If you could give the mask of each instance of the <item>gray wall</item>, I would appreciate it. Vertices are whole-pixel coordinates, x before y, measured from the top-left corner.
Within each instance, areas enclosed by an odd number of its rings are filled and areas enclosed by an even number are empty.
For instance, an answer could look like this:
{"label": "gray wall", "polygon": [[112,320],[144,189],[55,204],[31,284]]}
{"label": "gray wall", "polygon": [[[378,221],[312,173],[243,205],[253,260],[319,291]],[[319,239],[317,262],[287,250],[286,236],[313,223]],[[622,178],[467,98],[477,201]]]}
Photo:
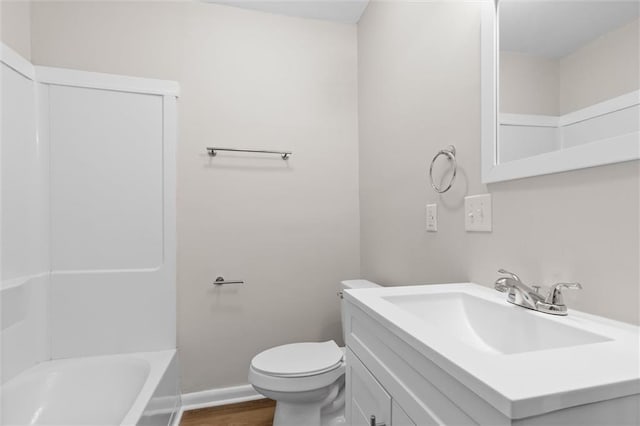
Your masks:
{"label": "gray wall", "polygon": [[[365,278],[391,285],[471,281],[491,287],[500,267],[516,271],[526,282],[547,285],[560,280],[576,280],[583,283],[584,291],[566,294],[567,303],[574,308],[628,322],[640,323],[639,312],[639,164],[632,162],[483,186],[480,176],[480,147],[479,4],[472,2],[373,2],[358,25],[359,67],[361,257],[362,273]],[[430,188],[427,175],[429,162],[437,150],[454,143],[458,149],[459,174],[452,191],[439,196]],[[493,194],[493,233],[466,233],[464,229],[464,196],[488,192]],[[424,230],[425,203],[438,203],[439,233],[428,233]]]}
{"label": "gray wall", "polygon": [[16,1],[0,0],[0,38],[2,42],[14,50],[26,59],[30,59],[31,55],[31,23],[30,19],[31,3],[27,1],[18,0]]}
{"label": "gray wall", "polygon": [[[66,3],[38,2],[33,4],[33,61],[38,64],[129,75],[177,80],[180,84],[177,200],[178,272],[178,344],[184,392],[246,384],[250,358],[268,347],[297,341],[338,339],[340,335],[339,303],[336,293],[340,279],[359,277],[359,243],[357,117],[356,26],[292,18],[203,3],[131,2],[71,2]],[[293,149],[293,155],[287,164],[277,156],[223,155],[209,160],[204,147],[214,145],[242,148]],[[217,275],[246,281],[246,285],[214,288],[211,283]]]}

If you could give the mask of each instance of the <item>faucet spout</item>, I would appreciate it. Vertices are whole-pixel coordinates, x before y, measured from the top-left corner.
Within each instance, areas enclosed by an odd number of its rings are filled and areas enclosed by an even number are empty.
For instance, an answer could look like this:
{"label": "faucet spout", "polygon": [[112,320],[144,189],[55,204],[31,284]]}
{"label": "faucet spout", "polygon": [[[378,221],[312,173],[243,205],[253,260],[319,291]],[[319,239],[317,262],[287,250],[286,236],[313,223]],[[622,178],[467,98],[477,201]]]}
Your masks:
{"label": "faucet spout", "polygon": [[507,300],[511,303],[530,309],[537,310],[537,302],[542,301],[543,297],[538,294],[535,290],[522,282],[517,275],[501,269],[497,272],[508,274],[508,277],[501,277],[497,279],[494,285],[495,289],[502,292],[508,291]]}

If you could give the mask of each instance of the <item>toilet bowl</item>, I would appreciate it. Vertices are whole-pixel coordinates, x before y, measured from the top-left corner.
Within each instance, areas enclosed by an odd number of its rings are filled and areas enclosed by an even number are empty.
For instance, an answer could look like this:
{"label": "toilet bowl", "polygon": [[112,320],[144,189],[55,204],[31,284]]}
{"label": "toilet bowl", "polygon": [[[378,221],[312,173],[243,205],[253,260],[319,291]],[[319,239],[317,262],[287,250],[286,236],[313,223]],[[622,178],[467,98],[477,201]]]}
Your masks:
{"label": "toilet bowl", "polygon": [[[336,426],[345,424],[344,413],[345,397],[344,393],[345,375],[344,349],[339,347],[333,340],[326,342],[310,342],[289,344],[272,348],[262,352],[253,358],[249,371],[249,381],[257,391],[266,397],[276,401],[276,408],[273,426]],[[376,284],[365,280],[351,280],[341,282],[341,289],[350,289],[380,287]]]}
{"label": "toilet bowl", "polygon": [[298,343],[276,347],[263,352],[252,360],[249,375],[249,381],[259,393],[277,402],[273,425],[282,426],[304,425],[315,426],[340,424],[344,403],[339,403],[344,397],[344,352],[332,341],[318,343]]}

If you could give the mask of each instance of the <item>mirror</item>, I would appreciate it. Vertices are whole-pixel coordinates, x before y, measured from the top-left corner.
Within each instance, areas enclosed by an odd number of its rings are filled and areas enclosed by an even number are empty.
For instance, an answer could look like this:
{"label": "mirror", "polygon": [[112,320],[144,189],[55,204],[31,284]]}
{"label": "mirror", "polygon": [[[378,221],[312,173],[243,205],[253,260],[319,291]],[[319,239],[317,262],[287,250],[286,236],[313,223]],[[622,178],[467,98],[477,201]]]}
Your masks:
{"label": "mirror", "polygon": [[492,5],[483,12],[482,31],[483,111],[483,182],[493,182],[638,159],[640,154],[640,1],[597,1],[499,0],[496,8]]}

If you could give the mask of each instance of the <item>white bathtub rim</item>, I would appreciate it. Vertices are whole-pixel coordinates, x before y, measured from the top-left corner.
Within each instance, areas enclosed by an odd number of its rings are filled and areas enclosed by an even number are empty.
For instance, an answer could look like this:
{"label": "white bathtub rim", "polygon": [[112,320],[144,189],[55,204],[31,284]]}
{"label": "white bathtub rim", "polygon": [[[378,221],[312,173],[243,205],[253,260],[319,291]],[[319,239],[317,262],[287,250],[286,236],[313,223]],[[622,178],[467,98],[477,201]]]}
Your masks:
{"label": "white bathtub rim", "polygon": [[150,369],[149,375],[144,385],[130,409],[121,422],[121,425],[129,425],[133,426],[137,424],[142,416],[148,404],[152,398],[170,364],[176,353],[176,349],[170,350],[151,352],[133,353],[118,355],[111,355],[111,356],[140,358],[149,361]]}
{"label": "white bathtub rim", "polygon": [[4,383],[0,388],[3,389],[14,382],[23,380],[34,371],[44,369],[48,369],[57,365],[72,364],[78,362],[88,361],[93,362],[102,360],[102,359],[110,361],[121,359],[140,359],[146,361],[149,366],[149,373],[142,387],[128,411],[120,423],[122,425],[136,425],[142,416],[147,406],[176,353],[176,349],[152,352],[123,353],[119,354],[94,356],[51,360],[42,362],[31,367]]}

